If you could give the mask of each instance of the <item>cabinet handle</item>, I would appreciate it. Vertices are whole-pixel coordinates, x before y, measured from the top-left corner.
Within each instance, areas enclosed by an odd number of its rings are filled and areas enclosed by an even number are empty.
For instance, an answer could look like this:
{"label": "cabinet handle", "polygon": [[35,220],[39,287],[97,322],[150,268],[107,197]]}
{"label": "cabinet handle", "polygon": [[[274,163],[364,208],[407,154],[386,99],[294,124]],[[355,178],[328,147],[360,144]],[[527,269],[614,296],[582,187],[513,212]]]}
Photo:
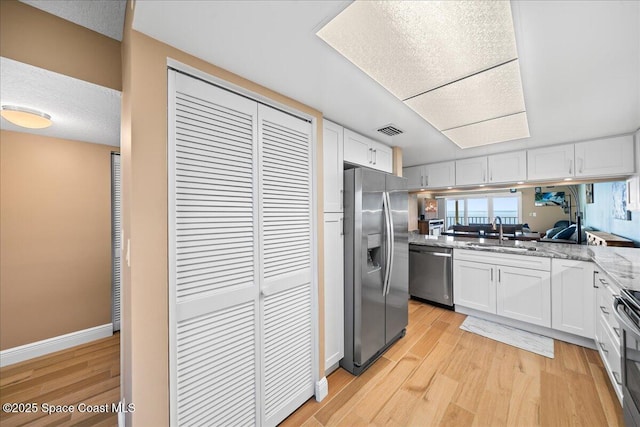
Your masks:
{"label": "cabinet handle", "polygon": [[490,272],[491,270],[491,281],[495,280],[493,278],[493,268],[491,268]]}
{"label": "cabinet handle", "polygon": [[501,283],[501,269],[498,269],[498,282]]}
{"label": "cabinet handle", "polygon": [[342,188],[340,191],[339,204],[340,202],[340,210],[344,209],[343,208],[344,202],[344,191]]}
{"label": "cabinet handle", "polygon": [[343,218],[340,218],[340,235],[343,236],[344,234],[344,223]]}
{"label": "cabinet handle", "polygon": [[426,185],[428,188],[429,184],[429,177],[427,174],[426,179]]}
{"label": "cabinet handle", "polygon": [[619,328],[615,327],[613,327],[613,329],[616,334],[619,338],[621,337],[620,330]]}
{"label": "cabinet handle", "polygon": [[583,159],[581,158],[577,159],[579,160],[579,173],[582,173],[583,169]]}
{"label": "cabinet handle", "polygon": [[597,289],[600,288],[597,285],[596,279],[596,275],[600,273],[596,270],[594,270],[593,273],[593,287]]}
{"label": "cabinet handle", "polygon": [[490,174],[489,181],[492,182],[493,182],[493,174],[491,169]]}
{"label": "cabinet handle", "polygon": [[373,149],[371,148],[369,148],[369,163],[372,164],[373,162]]}
{"label": "cabinet handle", "polygon": [[608,350],[606,350],[604,343],[598,341],[598,343],[603,352],[608,354]]}
{"label": "cabinet handle", "polygon": [[424,176],[421,175],[421,186],[424,186]]}
{"label": "cabinet handle", "polygon": [[600,306],[601,311],[605,314],[607,315],[611,314],[608,311],[607,312],[604,306]]}
{"label": "cabinet handle", "polygon": [[612,373],[617,384],[621,386],[622,384],[622,382],[620,378],[620,374],[617,372],[616,371],[612,371]]}
{"label": "cabinet handle", "polygon": [[568,173],[571,175],[572,174],[573,160],[569,160],[569,169]]}
{"label": "cabinet handle", "polygon": [[599,281],[606,287],[608,287],[608,282],[604,279],[603,278],[599,278]]}

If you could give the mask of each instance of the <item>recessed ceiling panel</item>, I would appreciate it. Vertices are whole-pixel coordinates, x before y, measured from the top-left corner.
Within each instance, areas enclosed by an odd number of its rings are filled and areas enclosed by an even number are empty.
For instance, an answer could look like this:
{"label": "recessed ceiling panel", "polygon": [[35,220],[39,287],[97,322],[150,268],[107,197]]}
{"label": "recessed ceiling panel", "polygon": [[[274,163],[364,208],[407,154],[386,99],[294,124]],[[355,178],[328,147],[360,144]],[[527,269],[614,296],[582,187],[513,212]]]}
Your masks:
{"label": "recessed ceiling panel", "polygon": [[406,101],[409,106],[438,129],[442,131],[461,126],[525,111],[525,106],[518,61],[516,60],[503,65],[442,87]]}
{"label": "recessed ceiling panel", "polygon": [[356,1],[321,29],[317,35],[401,100],[405,99],[505,62],[517,58],[515,37],[509,1]]}
{"label": "recessed ceiling panel", "polygon": [[525,112],[521,113],[452,129],[442,133],[462,148],[467,148],[524,138],[530,137],[528,125],[527,116]]}

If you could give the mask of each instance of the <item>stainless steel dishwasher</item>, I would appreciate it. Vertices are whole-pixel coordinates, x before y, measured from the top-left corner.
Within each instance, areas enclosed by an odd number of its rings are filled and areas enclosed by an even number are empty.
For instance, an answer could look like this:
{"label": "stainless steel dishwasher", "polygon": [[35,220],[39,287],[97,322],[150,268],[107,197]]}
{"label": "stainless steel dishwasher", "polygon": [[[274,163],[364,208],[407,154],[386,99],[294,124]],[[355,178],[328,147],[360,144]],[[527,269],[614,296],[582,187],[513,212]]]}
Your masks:
{"label": "stainless steel dishwasher", "polygon": [[414,297],[448,306],[453,307],[452,249],[446,248],[417,245],[411,244],[409,251],[409,294]]}

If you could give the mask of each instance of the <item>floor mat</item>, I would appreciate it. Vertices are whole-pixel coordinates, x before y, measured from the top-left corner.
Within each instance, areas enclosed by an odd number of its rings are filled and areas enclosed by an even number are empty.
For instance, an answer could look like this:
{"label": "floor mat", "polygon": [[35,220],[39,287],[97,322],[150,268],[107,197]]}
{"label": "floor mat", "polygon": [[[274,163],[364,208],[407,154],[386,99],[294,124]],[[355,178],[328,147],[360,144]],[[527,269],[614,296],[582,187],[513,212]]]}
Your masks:
{"label": "floor mat", "polygon": [[486,320],[477,318],[468,315],[460,327],[460,329],[480,335],[512,346],[550,358],[554,358],[554,343],[552,338],[532,333]]}

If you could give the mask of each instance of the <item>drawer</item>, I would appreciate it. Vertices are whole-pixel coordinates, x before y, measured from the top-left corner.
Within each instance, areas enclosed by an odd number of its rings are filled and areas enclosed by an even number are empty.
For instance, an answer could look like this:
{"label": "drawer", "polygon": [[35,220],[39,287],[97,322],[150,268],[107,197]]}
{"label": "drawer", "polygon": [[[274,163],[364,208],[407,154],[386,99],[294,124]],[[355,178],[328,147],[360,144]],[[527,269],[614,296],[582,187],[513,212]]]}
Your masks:
{"label": "drawer", "polygon": [[596,326],[597,330],[597,342],[598,350],[605,366],[612,384],[619,398],[622,396],[622,384],[621,365],[620,348],[611,335],[605,321],[602,316],[598,316],[598,321]]}
{"label": "drawer", "polygon": [[509,254],[480,250],[458,249],[454,249],[454,259],[505,266],[516,267],[538,270],[551,271],[551,259],[546,257]]}

